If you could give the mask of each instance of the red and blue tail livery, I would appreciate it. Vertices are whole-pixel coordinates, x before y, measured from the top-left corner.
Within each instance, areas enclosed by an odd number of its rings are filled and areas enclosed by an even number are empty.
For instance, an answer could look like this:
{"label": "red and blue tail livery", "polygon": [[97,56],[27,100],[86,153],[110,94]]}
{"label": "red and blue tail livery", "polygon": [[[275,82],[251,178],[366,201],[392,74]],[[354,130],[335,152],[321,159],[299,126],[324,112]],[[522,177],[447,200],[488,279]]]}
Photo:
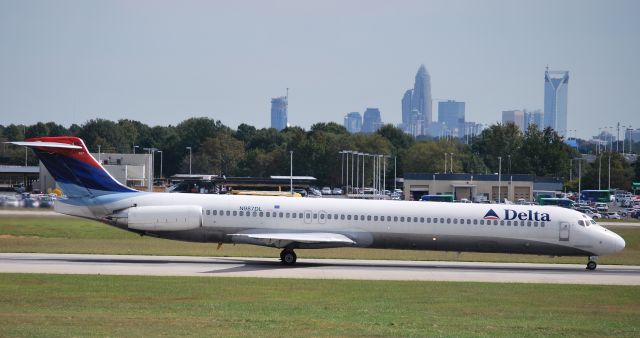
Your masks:
{"label": "red and blue tail livery", "polygon": [[139,192],[120,183],[105,170],[88,151],[82,139],[75,137],[42,137],[28,139],[23,142],[11,142],[11,143],[32,148],[63,191],[69,197],[95,197],[115,193],[128,193]]}

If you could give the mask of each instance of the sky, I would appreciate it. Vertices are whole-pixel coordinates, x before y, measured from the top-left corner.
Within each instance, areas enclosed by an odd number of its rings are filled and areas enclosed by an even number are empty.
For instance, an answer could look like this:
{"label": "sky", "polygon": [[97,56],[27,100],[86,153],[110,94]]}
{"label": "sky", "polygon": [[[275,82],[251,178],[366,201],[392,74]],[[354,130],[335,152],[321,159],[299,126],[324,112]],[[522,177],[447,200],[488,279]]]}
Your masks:
{"label": "sky", "polygon": [[[619,124],[640,129],[640,109],[636,99],[640,93],[640,1],[475,0],[431,1],[253,1],[81,0],[0,0],[0,125],[52,121],[67,126],[96,118],[137,120],[150,125],[175,125],[190,117],[208,116],[234,128],[243,122],[261,128],[270,126],[270,98],[284,95],[289,87],[289,123],[306,128],[317,122],[343,122],[343,116],[352,111],[364,112],[367,107],[380,108],[383,122],[396,124],[401,121],[401,99],[406,89],[412,88],[416,71],[424,63],[431,77],[432,98],[466,101],[466,120],[489,124],[501,121],[502,110],[543,108],[544,72],[547,65],[553,70],[569,70],[568,127],[576,137],[589,138],[601,128]],[[437,102],[433,102],[434,119],[437,115]]]}

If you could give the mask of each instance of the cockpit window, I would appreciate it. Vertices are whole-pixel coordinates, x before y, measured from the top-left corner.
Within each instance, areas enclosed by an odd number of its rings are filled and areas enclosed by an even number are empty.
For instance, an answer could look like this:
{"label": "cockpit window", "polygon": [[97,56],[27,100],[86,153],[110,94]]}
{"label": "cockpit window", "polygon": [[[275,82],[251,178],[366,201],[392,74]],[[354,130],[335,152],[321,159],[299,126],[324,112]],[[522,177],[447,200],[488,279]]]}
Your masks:
{"label": "cockpit window", "polygon": [[590,220],[591,224],[595,224],[593,225],[597,224],[594,220]]}
{"label": "cockpit window", "polygon": [[585,224],[583,220],[579,220],[578,223],[580,226],[585,226]]}

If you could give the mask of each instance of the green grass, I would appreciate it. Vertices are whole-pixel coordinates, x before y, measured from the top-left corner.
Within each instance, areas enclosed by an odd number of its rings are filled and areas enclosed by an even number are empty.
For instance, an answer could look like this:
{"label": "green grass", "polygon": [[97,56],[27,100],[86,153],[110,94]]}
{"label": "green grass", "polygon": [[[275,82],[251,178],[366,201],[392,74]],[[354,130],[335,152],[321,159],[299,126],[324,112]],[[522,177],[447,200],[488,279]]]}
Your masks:
{"label": "green grass", "polygon": [[[73,217],[17,216],[0,216],[0,252],[84,253],[107,254],[179,255],[202,256],[278,257],[279,253],[277,249],[245,245],[224,245],[221,250],[216,250],[216,243],[191,243],[144,237],[97,222]],[[391,259],[404,260],[441,260],[466,261],[523,262],[558,263],[585,263],[586,257],[565,257],[553,258],[545,256],[442,252],[406,250],[393,250],[338,248],[339,249],[297,250],[299,258]],[[627,247],[622,252],[615,255],[602,257],[598,260],[600,264],[617,264],[640,265],[640,228],[626,227],[611,228],[626,239]]]}
{"label": "green grass", "polygon": [[478,283],[318,280],[301,280],[189,277],[160,277],[0,274],[0,336],[39,336],[43,337],[78,336],[403,336],[539,337],[546,336],[605,337],[636,337],[640,335],[640,287]]}

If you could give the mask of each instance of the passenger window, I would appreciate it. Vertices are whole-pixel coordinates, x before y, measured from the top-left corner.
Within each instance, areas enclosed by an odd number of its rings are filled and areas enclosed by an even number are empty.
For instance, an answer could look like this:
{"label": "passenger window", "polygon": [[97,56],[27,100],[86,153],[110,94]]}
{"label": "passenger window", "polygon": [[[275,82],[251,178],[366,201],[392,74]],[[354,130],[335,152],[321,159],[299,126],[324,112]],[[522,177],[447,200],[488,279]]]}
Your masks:
{"label": "passenger window", "polygon": [[338,220],[336,219],[338,219],[338,214],[334,214],[334,219]]}
{"label": "passenger window", "polygon": [[320,214],[320,219],[324,219],[325,218],[325,214]]}
{"label": "passenger window", "polygon": [[528,227],[532,226],[531,225],[531,221],[528,221],[527,224]]}
{"label": "passenger window", "polygon": [[480,225],[484,225],[484,220],[480,220]]}
{"label": "passenger window", "polygon": [[292,219],[293,217],[295,219],[297,215],[296,213],[292,213],[291,217],[292,215]]}
{"label": "passenger window", "polygon": [[212,213],[214,216],[217,215],[217,210],[213,210]]}
{"label": "passenger window", "polygon": [[206,215],[210,215],[210,210],[206,210]]}
{"label": "passenger window", "polygon": [[283,212],[280,212],[279,215],[280,218],[283,218]]}
{"label": "passenger window", "polygon": [[371,217],[369,214],[367,217],[367,221],[371,221]]}
{"label": "passenger window", "polygon": [[387,221],[390,222],[391,220],[391,216],[387,216]]}
{"label": "passenger window", "polygon": [[444,218],[440,218],[440,223],[444,224]]}
{"label": "passenger window", "polygon": [[287,212],[285,215],[286,218],[290,218],[290,213]]}
{"label": "passenger window", "polygon": [[501,226],[504,226],[505,224],[504,220],[501,220],[500,223]]}
{"label": "passenger window", "polygon": [[354,215],[354,220],[358,220],[358,215]]}
{"label": "passenger window", "polygon": [[253,217],[257,217],[257,213],[255,210],[252,214]]}
{"label": "passenger window", "polygon": [[407,222],[411,222],[411,217],[407,217]]}
{"label": "passenger window", "polygon": [[431,218],[427,218],[426,221],[427,223],[431,223]]}
{"label": "passenger window", "polygon": [[262,213],[261,211],[259,214],[260,217],[263,217],[264,215],[263,211]]}
{"label": "passenger window", "polygon": [[327,214],[327,219],[331,220],[332,218],[332,214]]}
{"label": "passenger window", "polygon": [[343,214],[341,214],[340,217],[341,220],[344,220],[345,219],[345,215]]}
{"label": "passenger window", "polygon": [[250,217],[251,216],[251,212],[247,211],[246,214],[247,217]]}
{"label": "passenger window", "polygon": [[545,222],[541,222],[540,226],[543,227],[545,226]]}
{"label": "passenger window", "polygon": [[299,213],[298,215],[301,220],[303,217],[303,213]]}
{"label": "passenger window", "polygon": [[449,218],[447,218],[447,224],[450,224],[451,223],[451,219]]}
{"label": "passenger window", "polygon": [[374,221],[378,221],[378,216],[374,216]]}
{"label": "passenger window", "polygon": [[494,226],[497,226],[498,225],[498,221],[496,220],[494,220]]}
{"label": "passenger window", "polygon": [[477,225],[478,224],[478,220],[476,219],[474,219],[473,222],[474,225]]}
{"label": "passenger window", "polygon": [[351,215],[347,215],[347,220],[351,220]]}
{"label": "passenger window", "polygon": [[393,219],[395,223],[396,222],[398,221],[398,217],[396,216],[395,215]]}
{"label": "passenger window", "polygon": [[[230,216],[230,212],[228,209],[226,212],[226,216]],[[235,212],[234,215],[235,217]]]}
{"label": "passenger window", "polygon": [[365,220],[365,216],[364,215],[360,215],[360,220],[364,221]]}
{"label": "passenger window", "polygon": [[413,220],[414,223],[417,223],[418,222],[418,218],[416,217],[414,217]]}
{"label": "passenger window", "polygon": [[458,224],[458,220],[457,219],[453,219],[453,223],[456,224]]}
{"label": "passenger window", "polygon": [[424,217],[420,217],[420,222],[422,223],[426,222],[425,221]]}
{"label": "passenger window", "polygon": [[534,227],[538,227],[538,221],[534,221]]}
{"label": "passenger window", "polygon": [[313,219],[317,219],[318,218],[318,214],[317,213],[313,213]]}
{"label": "passenger window", "polygon": [[[239,216],[243,216],[244,214],[244,212],[243,211],[239,211],[238,215],[239,213]],[[234,214],[235,216],[235,211]]]}

